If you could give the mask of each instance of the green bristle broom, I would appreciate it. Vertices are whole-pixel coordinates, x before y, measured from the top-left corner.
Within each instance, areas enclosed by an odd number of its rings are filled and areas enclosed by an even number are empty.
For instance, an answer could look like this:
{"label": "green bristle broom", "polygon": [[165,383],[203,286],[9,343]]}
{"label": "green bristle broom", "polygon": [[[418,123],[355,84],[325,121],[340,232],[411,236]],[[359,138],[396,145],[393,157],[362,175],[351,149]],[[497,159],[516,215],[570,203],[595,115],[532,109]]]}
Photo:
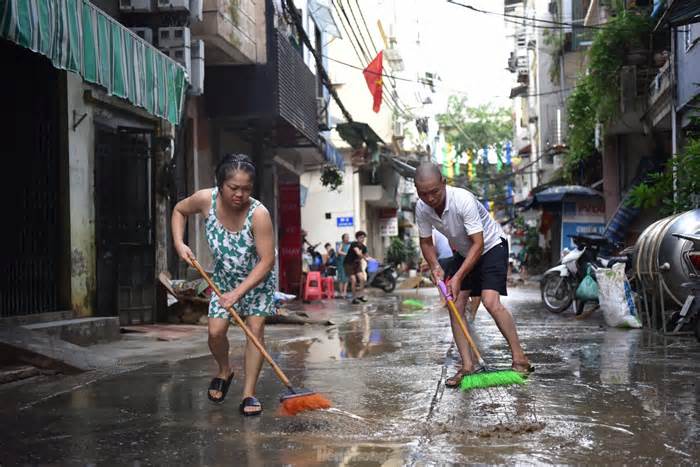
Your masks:
{"label": "green bristle broom", "polygon": [[514,370],[492,370],[488,369],[480,353],[471,337],[463,320],[444,281],[438,281],[438,288],[443,297],[446,301],[449,309],[455,317],[472,351],[478,362],[479,368],[474,372],[463,377],[460,384],[460,388],[465,391],[472,389],[524,384],[525,380],[521,374]]}

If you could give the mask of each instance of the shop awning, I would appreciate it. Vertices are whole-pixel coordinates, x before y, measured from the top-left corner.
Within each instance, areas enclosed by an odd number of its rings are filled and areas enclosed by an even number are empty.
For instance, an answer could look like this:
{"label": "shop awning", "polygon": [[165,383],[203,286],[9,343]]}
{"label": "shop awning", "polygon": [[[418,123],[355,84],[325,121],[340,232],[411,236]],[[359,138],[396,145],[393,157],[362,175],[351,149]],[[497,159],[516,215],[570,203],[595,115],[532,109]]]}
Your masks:
{"label": "shop awning", "polygon": [[[104,87],[110,95],[122,98],[152,114],[178,124],[186,86],[185,71],[183,67],[140,38],[87,0],[0,0],[0,37],[46,56],[56,68],[79,73],[85,81]],[[11,72],[11,64],[5,64],[3,72]]]}

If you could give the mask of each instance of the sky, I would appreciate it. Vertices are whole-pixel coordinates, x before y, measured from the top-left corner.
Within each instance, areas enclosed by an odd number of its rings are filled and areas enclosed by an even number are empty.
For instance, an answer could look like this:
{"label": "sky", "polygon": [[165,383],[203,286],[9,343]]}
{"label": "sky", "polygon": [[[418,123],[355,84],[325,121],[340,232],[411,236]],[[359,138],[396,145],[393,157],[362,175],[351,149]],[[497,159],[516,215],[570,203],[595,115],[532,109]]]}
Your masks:
{"label": "sky", "polygon": [[[436,86],[437,93],[431,97],[434,112],[444,111],[448,95],[462,92],[467,96],[469,103],[474,105],[488,103],[510,107],[508,96],[513,80],[511,73],[506,70],[508,55],[512,48],[512,40],[507,39],[502,16],[480,14],[442,0],[375,0],[362,2],[363,8],[368,8],[373,2],[386,13],[395,11],[395,19],[385,14],[386,21],[395,21],[395,33],[400,51],[407,69],[397,75],[415,79],[417,71],[433,71],[443,79]],[[460,0],[477,8],[497,12],[503,12],[503,0]],[[416,100],[410,84],[399,86],[399,94],[408,106],[410,101],[415,104]]]}

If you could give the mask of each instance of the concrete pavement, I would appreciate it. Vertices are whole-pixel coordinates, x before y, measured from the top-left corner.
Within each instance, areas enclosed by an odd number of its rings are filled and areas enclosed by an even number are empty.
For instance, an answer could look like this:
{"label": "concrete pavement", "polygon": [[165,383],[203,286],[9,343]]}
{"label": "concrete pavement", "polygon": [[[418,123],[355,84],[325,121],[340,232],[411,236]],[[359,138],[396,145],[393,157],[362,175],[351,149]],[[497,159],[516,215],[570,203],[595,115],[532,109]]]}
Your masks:
{"label": "concrete pavement", "polygon": [[[425,310],[412,310],[398,306],[402,298],[384,297],[365,307],[351,307],[338,301],[306,306],[308,314],[330,318],[339,325],[329,328],[306,326],[268,327],[268,348],[295,383],[323,392],[335,403],[334,411],[303,414],[289,419],[275,414],[280,386],[269,369],[264,370],[258,392],[266,411],[260,418],[243,418],[237,412],[242,380],[237,377],[223,406],[212,405],[206,398],[206,387],[215,367],[210,356],[165,362],[84,382],[50,397],[27,403],[25,386],[1,390],[5,408],[0,417],[5,434],[0,440],[0,463],[106,463],[252,465],[325,465],[329,464],[390,465],[437,463],[570,463],[691,464],[700,458],[699,400],[700,345],[688,338],[664,338],[645,330],[617,330],[606,328],[598,313],[581,322],[570,314],[552,315],[542,309],[536,289],[515,289],[506,301],[516,317],[523,343],[537,369],[525,386],[463,392],[444,388],[444,380],[455,368],[456,360],[447,317],[432,290],[424,291]],[[487,361],[502,367],[510,364],[505,343],[483,307],[473,327]],[[241,369],[241,340],[231,348],[234,368]]]}

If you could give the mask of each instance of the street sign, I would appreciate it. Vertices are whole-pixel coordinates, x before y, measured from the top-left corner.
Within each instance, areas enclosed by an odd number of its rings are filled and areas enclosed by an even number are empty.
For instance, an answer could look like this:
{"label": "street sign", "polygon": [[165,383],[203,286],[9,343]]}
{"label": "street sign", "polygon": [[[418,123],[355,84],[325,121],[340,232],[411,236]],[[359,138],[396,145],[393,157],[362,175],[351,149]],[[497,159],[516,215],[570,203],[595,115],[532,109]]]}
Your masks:
{"label": "street sign", "polygon": [[391,218],[387,218],[379,219],[380,235],[383,236],[398,236],[398,217],[393,217]]}
{"label": "street sign", "polygon": [[344,217],[337,217],[336,219],[336,223],[337,227],[351,227],[354,225],[353,220],[353,216],[346,216]]}

